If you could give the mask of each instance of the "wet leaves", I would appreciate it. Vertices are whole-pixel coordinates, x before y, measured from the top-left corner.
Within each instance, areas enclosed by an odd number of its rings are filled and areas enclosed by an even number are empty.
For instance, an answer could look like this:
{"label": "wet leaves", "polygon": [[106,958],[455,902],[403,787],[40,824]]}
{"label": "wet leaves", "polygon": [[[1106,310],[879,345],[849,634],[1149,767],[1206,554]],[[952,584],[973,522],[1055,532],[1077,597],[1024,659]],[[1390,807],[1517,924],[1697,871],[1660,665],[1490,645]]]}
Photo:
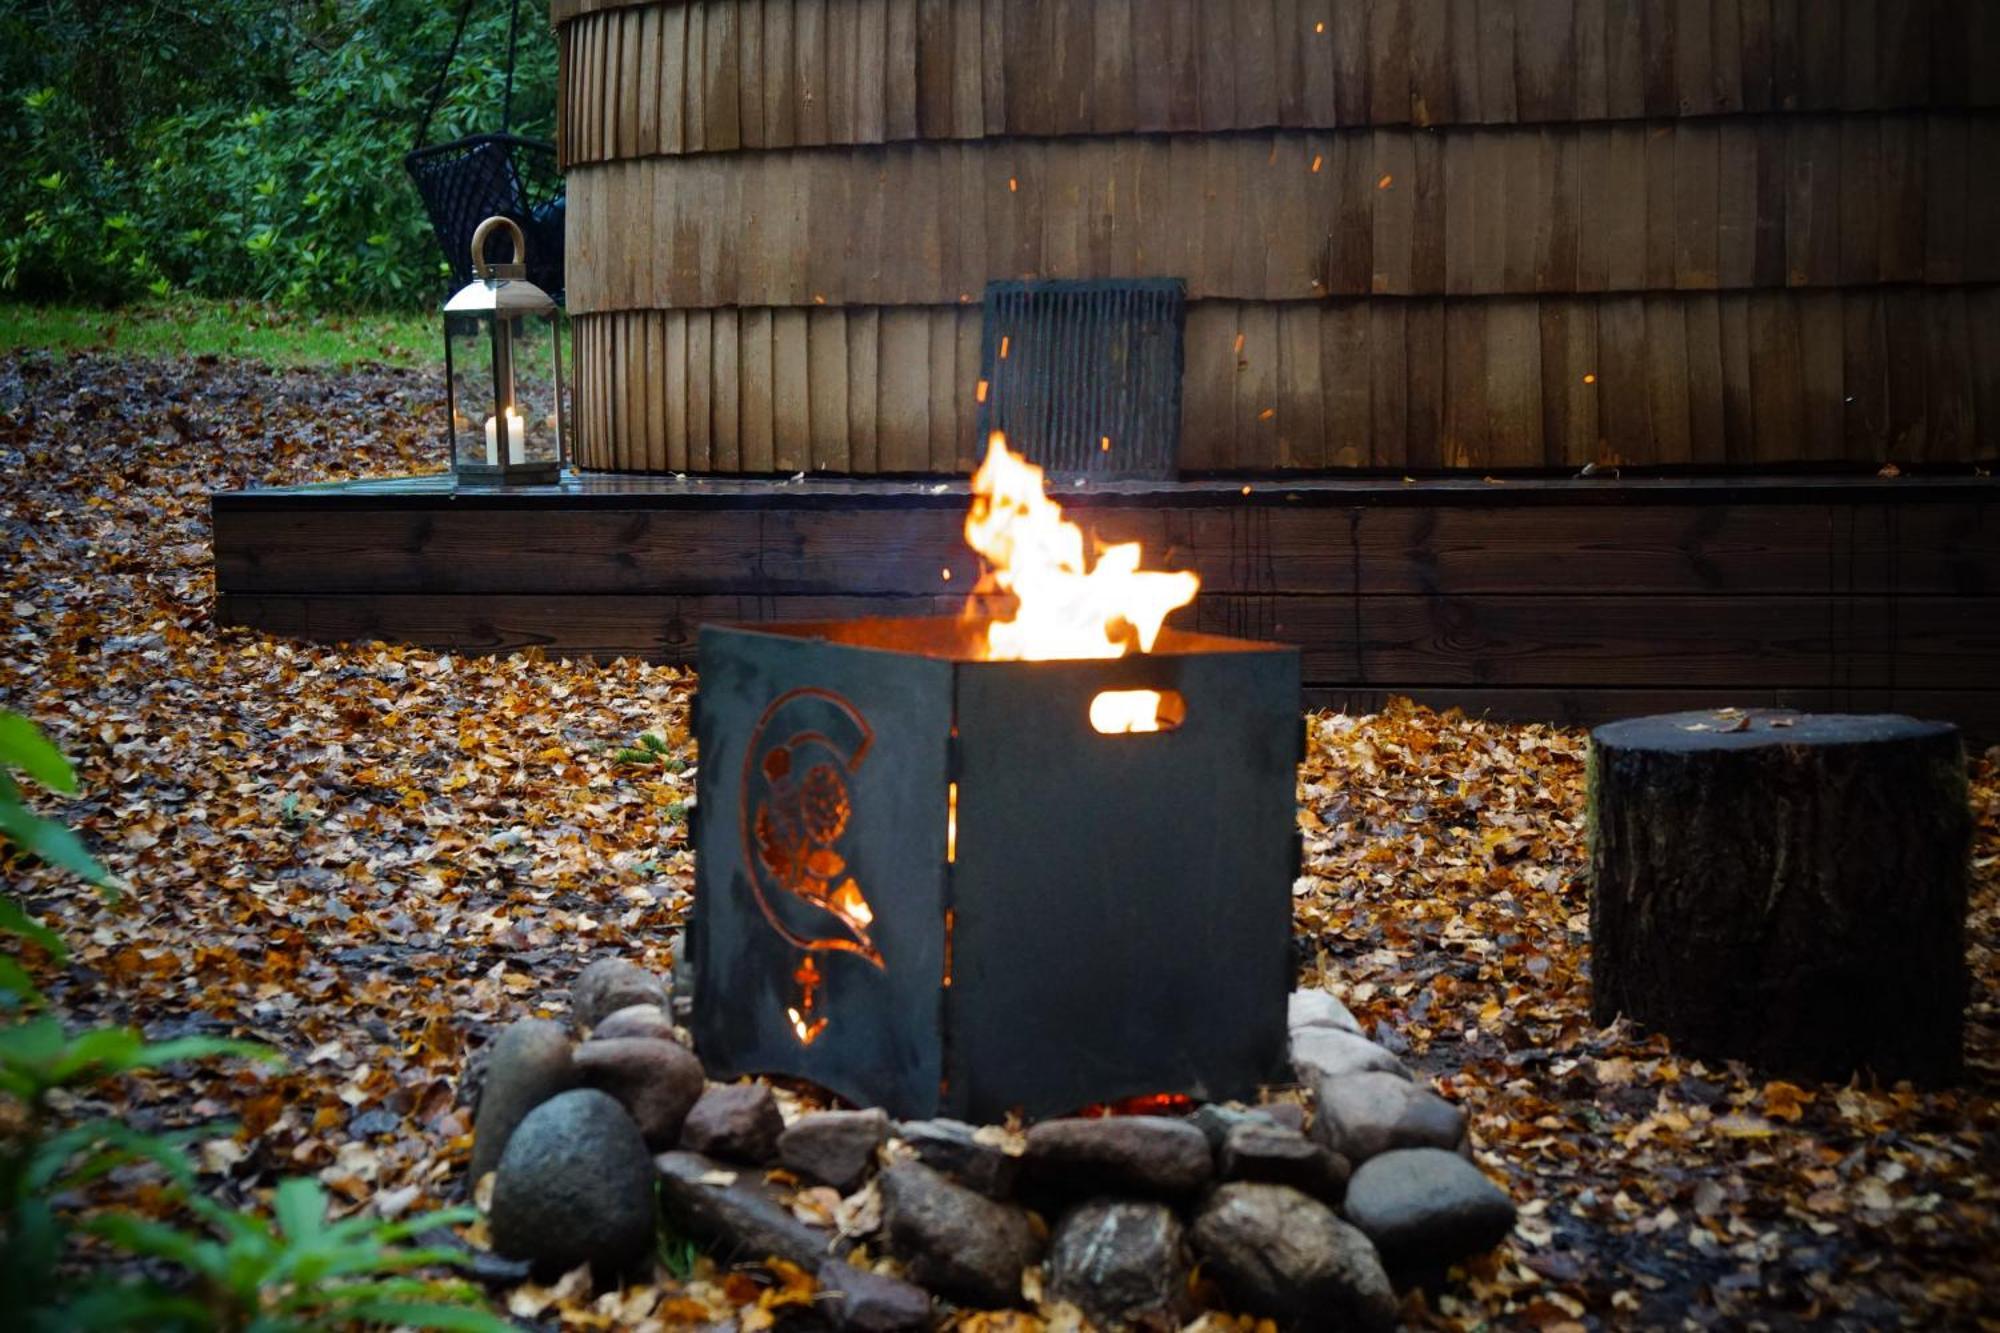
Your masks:
{"label": "wet leaves", "polygon": [[[314,1172],[346,1211],[402,1216],[461,1199],[471,1123],[466,1069],[501,1023],[559,1010],[583,961],[610,953],[662,968],[692,880],[684,814],[695,790],[685,674],[662,668],[467,659],[376,645],[329,650],[215,629],[205,496],[212,489],[417,471],[437,461],[432,383],[408,372],[272,373],[221,363],[28,357],[0,363],[0,704],[36,718],[77,763],[79,798],[38,804],[70,821],[133,891],[120,905],[38,869],[12,872],[32,907],[68,935],[74,957],[44,978],[68,1021],[136,1023],[151,1037],[252,1035],[286,1051],[287,1069],[191,1067],[122,1084],[114,1111],[148,1127],[206,1126],[195,1147],[205,1186],[226,1201],[256,1203],[279,1175]],[[1968,1085],[1953,1090],[1803,1085],[1678,1057],[1664,1040],[1590,1023],[1581,734],[1493,724],[1398,705],[1376,718],[1317,717],[1300,793],[1307,866],[1293,899],[1308,979],[1331,985],[1371,1031],[1468,1109],[1485,1166],[1525,1205],[1516,1236],[1407,1311],[1415,1322],[1454,1328],[1796,1323],[1840,1313],[1861,1324],[1957,1325],[2000,1316],[2000,1117],[1994,1096],[2000,1057],[2000,786],[1991,760],[1975,764],[1979,836],[1970,941],[1975,978]],[[582,1277],[507,1287],[499,1303],[545,1326],[589,1328],[781,1324],[811,1279],[779,1268],[727,1273],[699,1259],[679,1279],[603,1293]],[[865,1235],[874,1200],[805,1195],[798,1208]],[[1074,1314],[968,1315],[968,1328],[1074,1327]],[[1210,1313],[1203,1328],[1258,1328]]]}
{"label": "wet leaves", "polygon": [[2000,1313],[1989,1290],[2000,1269],[2000,1106],[1995,1099],[2000,1017],[2000,791],[1993,754],[1973,762],[1978,837],[1969,941],[1974,978],[1967,1086],[1946,1090],[1801,1084],[1677,1056],[1668,1044],[1622,1023],[1600,1030],[1590,1020],[1583,734],[1487,723],[1398,703],[1376,718],[1319,717],[1301,788],[1308,866],[1294,905],[1312,976],[1336,990],[1374,1035],[1407,1042],[1406,1058],[1468,1109],[1483,1164],[1525,1204],[1516,1236],[1428,1303],[1414,1297],[1411,1315],[1437,1327],[1786,1324],[1846,1312],[1859,1323],[1959,1324]]}

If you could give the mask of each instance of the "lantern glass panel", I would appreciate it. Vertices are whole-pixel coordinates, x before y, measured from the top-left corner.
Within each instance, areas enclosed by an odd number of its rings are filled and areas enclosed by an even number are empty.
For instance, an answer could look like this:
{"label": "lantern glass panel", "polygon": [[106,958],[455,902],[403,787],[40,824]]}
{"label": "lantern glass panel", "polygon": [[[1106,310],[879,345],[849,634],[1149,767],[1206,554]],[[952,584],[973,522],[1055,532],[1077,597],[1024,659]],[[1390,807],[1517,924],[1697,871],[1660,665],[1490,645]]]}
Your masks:
{"label": "lantern glass panel", "polygon": [[497,344],[493,332],[504,317],[496,316],[451,315],[447,317],[454,459],[457,464],[496,466],[552,466],[561,462],[560,404],[554,316],[537,314],[517,315],[504,321],[508,336]]}

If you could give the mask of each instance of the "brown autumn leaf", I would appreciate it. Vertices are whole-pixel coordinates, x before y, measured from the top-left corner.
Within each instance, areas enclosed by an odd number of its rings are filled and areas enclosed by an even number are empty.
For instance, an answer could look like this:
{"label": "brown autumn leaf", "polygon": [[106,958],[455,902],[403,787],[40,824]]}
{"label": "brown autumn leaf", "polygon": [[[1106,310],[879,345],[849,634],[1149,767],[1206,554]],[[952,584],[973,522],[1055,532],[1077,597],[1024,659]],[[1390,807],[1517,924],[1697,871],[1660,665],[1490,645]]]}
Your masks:
{"label": "brown autumn leaf", "polygon": [[[172,1128],[236,1121],[237,1135],[201,1134],[202,1187],[223,1202],[254,1205],[278,1174],[323,1173],[357,1211],[456,1202],[468,1145],[470,1106],[456,1097],[465,1062],[516,1017],[564,1014],[563,981],[588,959],[615,955],[663,969],[692,885],[684,806],[693,796],[689,674],[668,667],[466,657],[378,644],[327,647],[268,640],[215,625],[206,497],[210,489],[407,473],[437,467],[435,380],[399,371],[272,374],[243,365],[0,355],[0,704],[36,717],[77,761],[84,795],[51,803],[136,891],[118,908],[34,868],[19,887],[73,942],[73,964],[44,977],[66,1022],[135,1021],[154,1036],[207,1031],[257,1036],[293,1057],[282,1073],[202,1067],[124,1080],[104,1111]],[[1328,985],[1468,1116],[1479,1164],[1524,1202],[1543,1201],[1528,1230],[1404,1307],[1406,1325],[1428,1328],[1800,1325],[1837,1310],[1889,1310],[1916,1327],[1968,1327],[1990,1311],[1992,1255],[2000,1252],[2000,1171],[1978,1147],[2000,1135],[2000,787],[1990,755],[1970,763],[1976,837],[1966,939],[1974,986],[1966,1085],[1953,1089],[1770,1083],[1742,1067],[1694,1060],[1626,1022],[1602,1029],[1591,1019],[1583,732],[1434,712],[1397,699],[1372,716],[1315,715],[1297,793],[1307,861],[1292,901],[1302,984]],[[687,1281],[658,1277],[641,1293],[515,1288],[548,1325],[597,1326],[660,1295],[648,1318],[670,1329],[727,1320],[731,1286],[753,1307],[783,1282],[709,1266]],[[614,755],[650,731],[683,771],[633,771]],[[1257,1322],[1217,1309],[1199,1316],[1206,1333],[1255,1333]],[[1042,1321],[1019,1313],[966,1318],[1027,1333]]]}

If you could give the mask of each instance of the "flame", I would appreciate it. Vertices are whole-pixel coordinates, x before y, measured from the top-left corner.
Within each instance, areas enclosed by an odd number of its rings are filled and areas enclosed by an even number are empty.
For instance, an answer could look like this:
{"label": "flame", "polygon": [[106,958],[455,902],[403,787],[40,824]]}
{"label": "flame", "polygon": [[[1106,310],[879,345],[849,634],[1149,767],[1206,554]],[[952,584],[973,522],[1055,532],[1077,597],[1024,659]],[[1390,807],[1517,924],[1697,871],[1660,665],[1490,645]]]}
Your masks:
{"label": "flame", "polygon": [[847,879],[828,897],[828,907],[841,918],[864,929],[873,922],[872,911],[853,880]]}
{"label": "flame", "polygon": [[1093,729],[1100,734],[1124,734],[1157,732],[1162,730],[1161,708],[1163,697],[1160,692],[1147,690],[1105,691],[1094,697],[1090,705],[1089,716]]}
{"label": "flame", "polygon": [[1134,648],[1149,652],[1168,614],[1192,601],[1200,587],[1199,577],[1191,572],[1141,571],[1141,545],[1132,542],[1105,547],[1093,565],[1086,557],[1083,530],[1063,518],[1061,507],[1046,496],[1043,470],[1008,450],[1002,433],[992,434],[987,458],[973,479],[973,503],[965,528],[967,543],[984,558],[991,569],[980,590],[1012,594],[1016,602],[1013,618],[988,623],[986,653],[990,660],[1049,660],[1119,658]]}

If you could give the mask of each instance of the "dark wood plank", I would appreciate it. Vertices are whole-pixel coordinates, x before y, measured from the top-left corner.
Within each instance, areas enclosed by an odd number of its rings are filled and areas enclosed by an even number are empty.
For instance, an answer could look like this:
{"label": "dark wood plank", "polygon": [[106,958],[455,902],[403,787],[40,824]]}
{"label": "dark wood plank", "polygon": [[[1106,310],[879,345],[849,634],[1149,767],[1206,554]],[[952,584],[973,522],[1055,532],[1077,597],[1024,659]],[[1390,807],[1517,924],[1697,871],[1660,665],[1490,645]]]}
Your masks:
{"label": "dark wood plank", "polygon": [[1524,122],[1570,121],[1578,115],[1577,78],[1577,26],[1574,0],[1546,0],[1523,8],[1517,16],[1515,29],[1516,107],[1518,118]]}
{"label": "dark wood plank", "polygon": [[1412,100],[1411,0],[1368,0],[1369,19],[1368,30],[1370,57],[1368,83],[1370,122],[1377,125],[1401,125],[1410,121]]}
{"label": "dark wood plank", "polygon": [[1886,328],[1880,294],[1872,291],[1856,291],[1843,294],[1843,393],[1845,456],[1860,462],[1879,462],[1887,457],[1889,443]]}
{"label": "dark wood plank", "polygon": [[1929,458],[1926,371],[1926,304],[1921,294],[1909,288],[1893,288],[1883,294],[1888,354],[1889,412],[1892,458],[1900,462],[1920,461]]}
{"label": "dark wood plank", "polygon": [[1441,468],[1445,463],[1446,452],[1445,433],[1445,333],[1442,301],[1420,300],[1408,303],[1405,333],[1408,374],[1408,435],[1407,468],[1418,471]]}
{"label": "dark wood plank", "polygon": [[753,623],[778,620],[821,620],[876,615],[946,614],[950,598],[902,598],[743,596],[726,597],[522,595],[343,595],[229,594],[218,599],[217,623],[320,643],[403,642],[483,656],[537,651],[551,658],[609,660],[623,657],[670,663],[692,663],[699,626],[705,623]]}
{"label": "dark wood plank", "polygon": [[1486,402],[1486,305],[1482,302],[1449,302],[1444,309],[1443,433],[1440,448],[1440,465],[1456,469],[1482,469],[1490,466],[1489,423]]}
{"label": "dark wood plank", "polygon": [[[1408,0],[1411,62],[1410,83],[1412,122],[1420,126],[1448,123],[1456,119],[1456,102],[1453,92],[1450,30],[1451,8],[1448,0]],[[1309,94],[1308,107],[1315,105]],[[1318,52],[1317,46],[1309,46],[1309,50]]]}
{"label": "dark wood plank", "polygon": [[1674,135],[1675,247],[1675,285],[1683,289],[1710,289],[1719,285],[1721,224],[1720,132],[1714,123],[1695,122],[1678,125]]}
{"label": "dark wood plank", "polygon": [[1337,663],[1357,629],[1366,684],[1557,685],[1634,686],[1755,683],[1766,686],[1888,685],[1915,688],[1960,688],[2000,657],[2000,607],[1993,599],[1911,598],[1854,600],[1831,644],[1825,597],[1703,596],[1669,599],[1607,592],[1589,597],[1299,597],[1280,599],[1275,633],[1306,644],[1305,671],[1309,680]]}
{"label": "dark wood plank", "polygon": [[1925,118],[1924,190],[1923,279],[1930,284],[1945,285],[1961,281],[1965,271],[1968,185],[1967,122],[1962,116],[1932,116]]}
{"label": "dark wood plank", "polygon": [[[1787,127],[1787,154],[1789,181],[1785,210],[1787,233],[1787,284],[1793,286],[1830,286],[1839,283],[1841,266],[1842,132],[1838,120],[1816,118],[1792,123]],[[1872,242],[1868,255],[1873,258]]]}
{"label": "dark wood plank", "polygon": [[1645,306],[1641,297],[1619,297],[1605,300],[1598,308],[1599,365],[1598,376],[1600,430],[1605,443],[1607,461],[1618,462],[1654,457],[1647,371]]}

